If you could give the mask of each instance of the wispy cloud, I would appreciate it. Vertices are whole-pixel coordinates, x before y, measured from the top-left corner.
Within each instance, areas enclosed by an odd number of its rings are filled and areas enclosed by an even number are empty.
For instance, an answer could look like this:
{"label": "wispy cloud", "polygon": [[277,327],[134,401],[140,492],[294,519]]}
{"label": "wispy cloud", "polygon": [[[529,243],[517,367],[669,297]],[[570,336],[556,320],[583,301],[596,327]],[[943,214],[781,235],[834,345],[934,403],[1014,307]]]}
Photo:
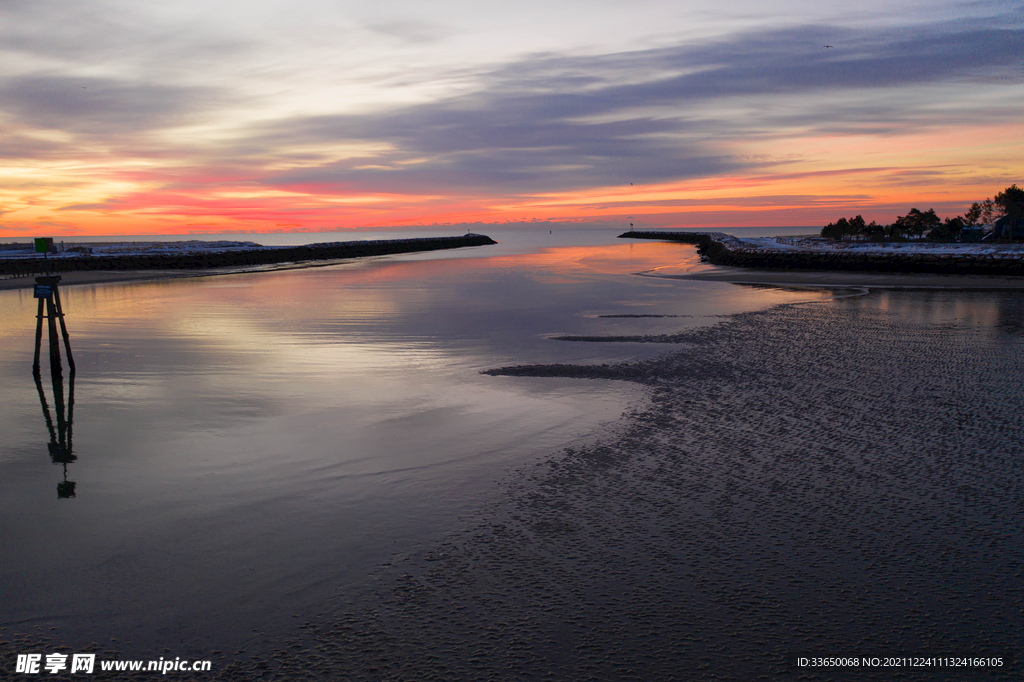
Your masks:
{"label": "wispy cloud", "polygon": [[21,125],[99,138],[124,138],[138,133],[194,124],[208,111],[224,106],[224,93],[212,88],[165,85],[108,78],[91,78],[64,76],[37,76],[0,80],[0,99],[5,102],[6,113]]}
{"label": "wispy cloud", "polygon": [[[449,99],[371,115],[298,117],[255,127],[247,138],[271,149],[352,140],[386,142],[392,152],[283,173],[266,179],[274,185],[369,187],[384,184],[397,191],[451,191],[455,188],[496,188],[511,193],[637,182],[663,182],[770,165],[770,160],[739,156],[723,147],[722,141],[739,136],[787,136],[799,129],[805,134],[901,133],[909,126],[943,126],[972,109],[988,120],[1014,121],[1024,79],[1024,30],[942,24],[901,31],[839,29],[817,26],[749,33],[708,43],[593,57],[542,55],[494,71],[479,91]],[[948,89],[934,89],[939,84],[963,89],[953,103]],[[979,93],[994,94],[995,101],[978,104]],[[836,47],[822,48],[823,35]]]}
{"label": "wispy cloud", "polygon": [[[537,216],[513,213],[558,205],[564,218],[602,211],[699,207],[702,200],[693,183],[709,178],[733,178],[734,190],[712,193],[714,201],[742,210],[785,204],[809,207],[884,201],[872,194],[882,184],[912,188],[928,182],[965,186],[1024,170],[995,139],[1018,126],[1024,103],[1024,22],[1003,3],[981,3],[955,20],[909,23],[890,28],[876,24],[767,25],[699,40],[687,38],[645,49],[536,53],[495,64],[416,73],[445,87],[419,83],[416,97],[379,96],[374,106],[349,107],[315,66],[317,87],[291,80],[302,70],[278,63],[255,34],[217,32],[196,19],[148,23],[116,12],[82,12],[51,0],[0,4],[0,48],[13,67],[0,77],[0,158],[13,169],[5,175],[4,211],[36,221],[88,213],[284,220],[329,221],[359,215],[396,219],[382,204],[401,207],[402,220],[460,213],[497,219]],[[445,24],[400,18],[351,24],[404,44],[440,47],[452,32]],[[933,148],[938,138],[966,128],[982,132],[969,149],[954,140],[942,156]],[[337,76],[345,88],[369,87],[365,72],[357,77]],[[602,197],[601,188],[622,188],[623,196]],[[47,193],[39,179],[48,174],[57,190]],[[897,143],[918,145],[895,159]],[[59,8],[71,12],[64,23],[51,18]],[[856,175],[866,184],[842,187]],[[639,187],[659,189],[646,197]]]}

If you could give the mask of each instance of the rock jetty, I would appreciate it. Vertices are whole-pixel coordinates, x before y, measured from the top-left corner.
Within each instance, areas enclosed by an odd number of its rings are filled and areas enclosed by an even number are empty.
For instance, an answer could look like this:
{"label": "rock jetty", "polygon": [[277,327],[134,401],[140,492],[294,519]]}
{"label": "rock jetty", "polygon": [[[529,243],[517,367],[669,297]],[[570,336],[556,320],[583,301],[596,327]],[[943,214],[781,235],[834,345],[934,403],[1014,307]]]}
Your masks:
{"label": "rock jetty", "polygon": [[623,233],[619,238],[654,239],[697,245],[699,253],[714,265],[734,266],[750,268],[886,272],[893,273],[920,273],[1024,276],[1024,252],[997,249],[991,247],[979,248],[976,244],[945,245],[941,252],[929,253],[927,249],[914,244],[905,244],[906,248],[888,250],[865,248],[838,249],[826,248],[775,248],[721,233],[707,232],[634,231]]}
{"label": "rock jetty", "polygon": [[[68,272],[88,270],[137,270],[196,269],[255,266],[283,263],[352,258],[400,253],[425,251],[497,244],[485,235],[469,234],[463,236],[357,241],[311,244],[303,246],[268,247],[254,244],[237,248],[212,250],[190,249],[177,252],[143,253],[96,255],[79,252],[65,252],[49,258],[49,269],[53,272]],[[44,266],[42,257],[27,258],[0,258],[0,275],[25,275],[41,272]]]}

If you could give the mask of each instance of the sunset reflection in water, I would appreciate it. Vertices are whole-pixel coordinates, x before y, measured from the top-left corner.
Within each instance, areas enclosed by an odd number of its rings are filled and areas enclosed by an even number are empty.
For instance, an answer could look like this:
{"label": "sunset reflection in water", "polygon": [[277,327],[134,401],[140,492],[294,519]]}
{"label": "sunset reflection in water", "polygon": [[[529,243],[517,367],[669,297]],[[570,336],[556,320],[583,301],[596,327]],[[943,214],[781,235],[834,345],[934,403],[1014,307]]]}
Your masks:
{"label": "sunset reflection in water", "polygon": [[[307,269],[138,283],[67,287],[63,295],[77,363],[74,422],[76,497],[57,501],[47,431],[31,369],[35,302],[30,291],[0,291],[0,382],[4,385],[0,451],[0,542],[5,548],[4,584],[22,586],[0,613],[5,622],[31,619],[66,632],[68,643],[99,629],[111,636],[155,644],[161,628],[175,628],[185,638],[239,643],[254,619],[272,629],[344,588],[354,594],[367,588],[367,572],[397,551],[435,536],[490,496],[503,475],[598,429],[645,396],[639,387],[618,382],[488,377],[478,372],[495,366],[534,362],[600,363],[649,357],[672,349],[660,344],[567,343],[549,339],[555,334],[651,334],[718,322],[722,315],[777,303],[828,298],[826,294],[655,279],[630,275],[666,265],[699,265],[695,249],[676,244],[614,242],[589,246],[554,246],[523,254],[504,252],[376,258]],[[650,318],[600,318],[624,314],[679,316]]]}

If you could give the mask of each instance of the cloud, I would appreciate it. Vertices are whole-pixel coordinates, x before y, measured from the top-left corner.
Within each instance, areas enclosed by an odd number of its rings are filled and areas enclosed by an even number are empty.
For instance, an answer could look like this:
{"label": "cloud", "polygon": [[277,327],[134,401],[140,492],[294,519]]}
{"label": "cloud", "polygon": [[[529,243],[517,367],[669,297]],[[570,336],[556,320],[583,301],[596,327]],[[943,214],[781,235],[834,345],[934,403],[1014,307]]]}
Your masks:
{"label": "cloud", "polygon": [[54,209],[57,211],[80,211],[109,210],[117,206],[109,202],[105,202],[104,203],[76,204],[64,206]]}
{"label": "cloud", "polygon": [[66,145],[53,141],[35,139],[0,127],[0,135],[3,139],[0,149],[0,159],[22,160],[27,159],[39,160],[54,157],[64,157],[67,153]]}
{"label": "cloud", "polygon": [[435,43],[448,36],[451,32],[438,25],[424,21],[404,20],[392,20],[384,22],[374,23],[366,26],[371,30],[389,37],[396,38],[409,43]]}
{"label": "cloud", "polygon": [[[511,195],[593,186],[676,180],[773,165],[771,160],[726,152],[724,143],[737,138],[803,134],[900,133],[911,127],[961,123],[966,110],[1002,122],[1017,120],[1021,95],[1018,87],[1024,80],[1024,29],[1007,21],[998,29],[982,23],[944,23],[891,30],[808,26],[750,32],[709,42],[598,56],[538,55],[492,71],[477,91],[438,101],[362,115],[295,117],[250,129],[246,142],[254,148],[283,149],[357,141],[381,143],[392,151],[288,171],[267,178],[267,184],[330,192],[385,186],[395,192],[454,193],[490,187]],[[978,106],[980,93],[990,97],[986,106]]]}
{"label": "cloud", "polygon": [[[475,61],[439,70],[434,63],[412,67],[408,86],[396,87],[390,61],[376,72],[376,54],[412,54],[410,46],[429,42],[425,52],[446,50],[446,29],[413,20],[365,21],[358,25],[376,32],[369,54],[361,41],[345,42],[349,25],[310,37],[320,48],[372,64],[356,75],[308,57],[292,26],[269,38],[239,29],[235,40],[214,33],[212,20],[191,32],[179,13],[147,24],[129,13],[82,11],[53,0],[0,2],[0,55],[16,66],[0,76],[0,156],[28,164],[73,159],[49,196],[33,190],[32,200],[53,210],[253,220],[330,220],[344,214],[365,225],[380,220],[510,215],[527,205],[526,217],[556,204],[564,217],[573,206],[606,210],[652,207],[699,207],[701,199],[692,188],[679,196],[604,198],[589,188],[668,185],[709,177],[757,178],[720,201],[751,209],[790,202],[808,206],[863,200],[870,187],[847,192],[839,175],[895,173],[890,186],[963,181],[931,158],[929,175],[913,172],[913,164],[869,155],[855,146],[869,137],[907,140],[909,131],[958,130],[965,125],[1018,127],[1024,103],[1024,26],[1016,15],[899,26],[778,25],[700,40],[677,38],[646,49],[538,53],[489,67]],[[841,159],[828,151],[831,138],[848,142]],[[1013,163],[998,161],[983,171],[995,176]],[[799,142],[824,139],[813,154]],[[366,101],[345,99],[365,87]],[[818,202],[811,195],[817,189],[829,195]],[[558,204],[558,193],[579,194]],[[66,191],[73,181],[92,185]],[[828,163],[806,164],[814,154]],[[64,8],[68,21],[52,21]],[[292,45],[295,54],[275,50]]]}
{"label": "cloud", "polygon": [[7,56],[7,71],[14,64],[26,69],[43,67],[68,72],[102,69],[142,78],[157,73],[186,73],[217,62],[240,58],[257,47],[255,40],[223,30],[223,26],[205,24],[200,17],[173,17],[172,12],[152,13],[143,5],[106,0],[4,0],[0,5],[0,48]]}
{"label": "cloud", "polygon": [[0,80],[0,100],[4,100],[6,113],[15,117],[25,126],[87,134],[104,138],[116,138],[145,131],[176,127],[196,122],[203,112],[214,108],[225,99],[224,93],[212,88],[167,85],[102,78],[91,78],[68,76],[32,76]]}

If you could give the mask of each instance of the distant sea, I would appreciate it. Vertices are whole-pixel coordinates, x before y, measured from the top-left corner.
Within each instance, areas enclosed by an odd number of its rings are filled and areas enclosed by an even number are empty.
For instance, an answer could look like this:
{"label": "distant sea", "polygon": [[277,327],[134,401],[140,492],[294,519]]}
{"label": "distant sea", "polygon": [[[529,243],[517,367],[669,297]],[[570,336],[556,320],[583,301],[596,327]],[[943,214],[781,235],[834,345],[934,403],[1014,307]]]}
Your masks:
{"label": "distant sea", "polygon": [[[56,237],[56,241],[79,242],[165,241],[201,240],[206,241],[250,241],[265,245],[299,245],[326,242],[447,236],[467,233],[467,225],[434,226],[411,229],[352,229],[329,232],[214,233],[159,235],[71,236]],[[629,230],[628,225],[607,227],[553,225],[525,223],[513,226],[493,225],[469,225],[468,231],[486,235],[515,233],[521,236],[532,234],[558,234],[559,238],[586,239],[588,234],[617,235]],[[655,228],[650,228],[639,226],[634,229],[659,229],[693,232],[721,232],[739,237],[761,237],[811,235],[820,233],[820,227],[808,226],[778,227]],[[19,241],[13,238],[4,241]]]}

